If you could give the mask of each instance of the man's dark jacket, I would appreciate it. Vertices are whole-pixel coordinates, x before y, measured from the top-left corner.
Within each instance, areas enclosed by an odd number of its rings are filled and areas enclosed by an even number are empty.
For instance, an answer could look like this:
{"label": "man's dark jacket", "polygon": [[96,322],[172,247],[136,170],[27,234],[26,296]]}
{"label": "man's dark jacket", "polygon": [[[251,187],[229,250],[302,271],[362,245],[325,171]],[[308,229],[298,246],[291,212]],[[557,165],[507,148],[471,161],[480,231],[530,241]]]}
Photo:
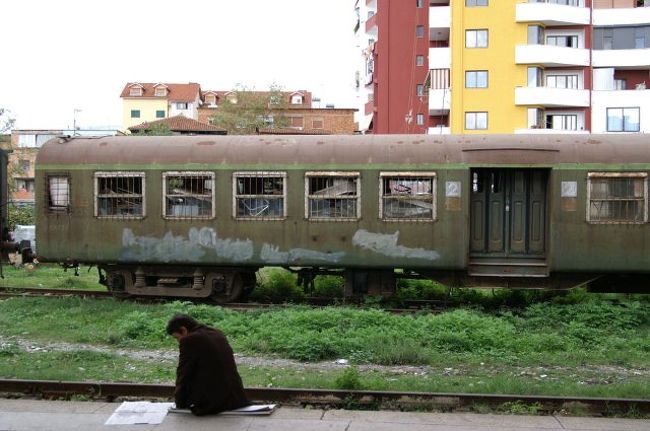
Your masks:
{"label": "man's dark jacket", "polygon": [[180,340],[179,347],[180,352],[175,391],[175,401],[177,408],[190,408],[195,415],[213,414],[228,410],[239,408],[249,404],[244,392],[243,384],[237,370],[232,350],[224,334],[219,330],[200,325]]}

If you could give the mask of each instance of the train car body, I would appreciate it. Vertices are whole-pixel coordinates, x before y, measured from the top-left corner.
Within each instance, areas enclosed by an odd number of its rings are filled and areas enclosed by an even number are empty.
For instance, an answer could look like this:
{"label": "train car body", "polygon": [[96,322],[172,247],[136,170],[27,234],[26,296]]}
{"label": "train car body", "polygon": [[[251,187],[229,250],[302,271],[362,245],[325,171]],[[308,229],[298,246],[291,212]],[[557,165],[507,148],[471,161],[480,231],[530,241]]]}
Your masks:
{"label": "train car body", "polygon": [[45,144],[38,154],[36,169],[38,257],[44,261],[97,264],[106,271],[110,288],[129,293],[214,297],[232,301],[254,282],[255,270],[265,266],[300,267],[309,274],[328,269],[345,270],[347,293],[389,294],[394,288],[395,269],[455,285],[533,287],[563,287],[615,277],[642,283],[650,279],[650,225],[648,221],[648,175],[650,171],[650,141],[643,135],[533,135],[421,136],[128,137],[56,139]]}

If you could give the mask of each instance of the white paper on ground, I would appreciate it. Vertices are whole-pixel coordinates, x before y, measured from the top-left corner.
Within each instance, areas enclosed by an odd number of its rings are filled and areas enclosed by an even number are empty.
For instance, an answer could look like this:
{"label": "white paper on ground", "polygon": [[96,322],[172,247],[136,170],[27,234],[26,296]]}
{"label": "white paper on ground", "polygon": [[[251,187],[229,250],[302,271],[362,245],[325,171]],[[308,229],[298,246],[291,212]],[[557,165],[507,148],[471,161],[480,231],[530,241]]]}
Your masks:
{"label": "white paper on ground", "polygon": [[108,419],[104,425],[121,425],[144,424],[158,424],[162,423],[173,403],[153,403],[146,401],[141,402],[123,402]]}

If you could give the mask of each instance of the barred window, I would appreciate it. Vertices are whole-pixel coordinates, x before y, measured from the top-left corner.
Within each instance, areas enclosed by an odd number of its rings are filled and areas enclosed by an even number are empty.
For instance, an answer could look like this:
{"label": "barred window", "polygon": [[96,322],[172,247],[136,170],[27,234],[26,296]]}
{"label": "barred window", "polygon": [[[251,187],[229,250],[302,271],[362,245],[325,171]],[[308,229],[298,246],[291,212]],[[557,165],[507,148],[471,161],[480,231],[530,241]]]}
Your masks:
{"label": "barred window", "polygon": [[234,217],[241,219],[280,219],[285,217],[286,211],[286,173],[282,172],[235,172],[233,176]]}
{"label": "barred window", "polygon": [[95,216],[102,218],[117,218],[121,219],[138,218],[145,217],[144,200],[145,193],[144,182],[145,173],[140,172],[97,172],[95,175]]}
{"label": "barred window", "polygon": [[435,194],[436,178],[435,173],[380,173],[380,218],[387,220],[402,220],[407,221],[434,220],[436,215],[435,206]]}
{"label": "barred window", "polygon": [[208,172],[167,172],[163,174],[163,193],[164,197],[163,216],[170,219],[181,219],[212,218],[214,215],[214,173]]}
{"label": "barred window", "polygon": [[360,214],[360,177],[358,172],[306,172],[305,191],[307,196],[306,211],[306,218],[311,219],[340,219],[355,220],[359,218]]}
{"label": "barred window", "polygon": [[46,185],[47,203],[49,212],[68,212],[70,209],[70,178],[66,175],[54,175],[46,177]]}
{"label": "barred window", "polygon": [[594,223],[644,223],[648,221],[647,209],[648,195],[648,186],[647,173],[589,173],[588,190],[588,200],[587,221]]}

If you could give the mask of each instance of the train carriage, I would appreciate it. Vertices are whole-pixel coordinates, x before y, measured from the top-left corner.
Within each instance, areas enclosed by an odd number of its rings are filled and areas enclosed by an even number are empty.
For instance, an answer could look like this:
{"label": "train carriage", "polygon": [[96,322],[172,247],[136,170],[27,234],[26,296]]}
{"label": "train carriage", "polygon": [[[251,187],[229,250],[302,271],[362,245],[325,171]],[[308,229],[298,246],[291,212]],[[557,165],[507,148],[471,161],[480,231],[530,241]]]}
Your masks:
{"label": "train carriage", "polygon": [[38,154],[36,169],[38,257],[43,261],[97,264],[105,274],[109,289],[129,294],[211,297],[218,301],[232,301],[254,286],[256,270],[267,265],[299,268],[304,280],[326,271],[339,271],[346,276],[346,294],[392,294],[396,276],[428,277],[455,286],[564,287],[585,283],[597,285],[642,284],[650,280],[650,226],[648,222],[648,175],[650,171],[650,142],[642,135],[522,135],[422,136],[378,135],[374,136],[238,136],[58,138],[45,144]]}

